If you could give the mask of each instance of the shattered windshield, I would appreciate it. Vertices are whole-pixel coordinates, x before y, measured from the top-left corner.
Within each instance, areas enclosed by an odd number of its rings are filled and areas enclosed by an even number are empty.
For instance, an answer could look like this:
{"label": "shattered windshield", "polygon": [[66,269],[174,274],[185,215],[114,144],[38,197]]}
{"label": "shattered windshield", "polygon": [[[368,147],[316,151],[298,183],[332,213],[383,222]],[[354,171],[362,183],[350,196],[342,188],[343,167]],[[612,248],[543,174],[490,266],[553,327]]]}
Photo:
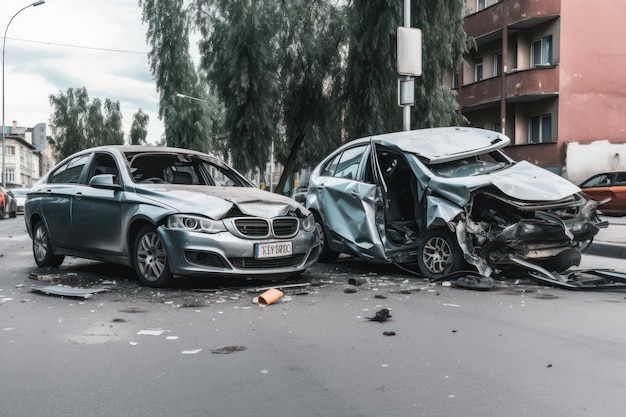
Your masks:
{"label": "shattered windshield", "polygon": [[514,162],[505,155],[499,151],[495,151],[487,154],[478,155],[464,158],[439,164],[433,164],[428,167],[438,176],[448,178],[455,178],[482,175],[494,172],[511,166]]}

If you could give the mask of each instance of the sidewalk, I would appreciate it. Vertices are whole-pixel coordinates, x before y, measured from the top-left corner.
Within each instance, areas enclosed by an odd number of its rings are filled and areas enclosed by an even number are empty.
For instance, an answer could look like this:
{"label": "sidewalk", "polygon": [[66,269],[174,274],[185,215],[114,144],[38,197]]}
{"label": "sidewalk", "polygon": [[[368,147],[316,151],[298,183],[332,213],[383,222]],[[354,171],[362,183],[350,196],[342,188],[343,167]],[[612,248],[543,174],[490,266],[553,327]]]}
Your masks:
{"label": "sidewalk", "polygon": [[586,254],[609,257],[626,259],[626,217],[613,217],[603,216],[602,219],[609,221],[609,226],[604,229],[600,229],[599,233],[595,236],[594,241],[584,253]]}

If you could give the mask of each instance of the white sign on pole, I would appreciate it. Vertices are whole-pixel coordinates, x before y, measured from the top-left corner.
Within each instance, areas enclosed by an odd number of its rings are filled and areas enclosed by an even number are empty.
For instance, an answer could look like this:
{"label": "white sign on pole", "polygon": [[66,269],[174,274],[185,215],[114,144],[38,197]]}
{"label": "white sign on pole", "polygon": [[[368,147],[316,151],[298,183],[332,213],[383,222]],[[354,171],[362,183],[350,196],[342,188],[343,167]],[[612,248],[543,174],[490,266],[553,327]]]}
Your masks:
{"label": "white sign on pole", "polygon": [[422,34],[421,29],[404,27],[398,27],[397,34],[397,70],[400,75],[411,76],[422,76]]}

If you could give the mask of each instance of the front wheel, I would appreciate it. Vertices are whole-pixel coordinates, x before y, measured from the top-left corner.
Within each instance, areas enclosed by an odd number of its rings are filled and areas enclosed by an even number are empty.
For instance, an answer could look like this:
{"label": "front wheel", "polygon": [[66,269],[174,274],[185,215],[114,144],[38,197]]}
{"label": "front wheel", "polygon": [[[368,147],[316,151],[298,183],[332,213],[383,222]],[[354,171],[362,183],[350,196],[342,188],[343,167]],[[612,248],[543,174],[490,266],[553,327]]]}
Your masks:
{"label": "front wheel", "polygon": [[34,226],[33,233],[32,248],[35,261],[39,267],[56,266],[61,265],[64,259],[64,255],[55,255],[53,254],[48,232],[46,227],[42,221],[38,221]]}
{"label": "front wheel", "polygon": [[137,277],[142,284],[152,287],[165,287],[171,284],[173,275],[170,269],[165,248],[163,242],[152,225],[146,225],[140,229],[134,243],[133,262]]}
{"label": "front wheel", "polygon": [[419,248],[418,255],[418,263],[420,271],[426,278],[433,279],[439,279],[462,268],[463,261],[462,252],[452,234],[440,229],[432,229],[426,233]]}

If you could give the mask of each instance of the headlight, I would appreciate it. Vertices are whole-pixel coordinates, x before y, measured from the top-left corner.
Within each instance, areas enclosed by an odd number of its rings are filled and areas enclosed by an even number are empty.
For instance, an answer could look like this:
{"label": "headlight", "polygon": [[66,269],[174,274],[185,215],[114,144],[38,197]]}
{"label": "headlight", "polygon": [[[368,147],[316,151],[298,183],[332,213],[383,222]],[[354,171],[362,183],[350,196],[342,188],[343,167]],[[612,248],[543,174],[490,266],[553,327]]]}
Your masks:
{"label": "headlight", "polygon": [[222,221],[217,221],[202,217],[183,214],[177,214],[169,217],[167,221],[167,228],[173,230],[192,231],[206,233],[217,233],[227,231]]}
{"label": "headlight", "polygon": [[303,219],[301,219],[301,225],[302,229],[308,232],[314,231],[315,227],[315,222],[314,217],[311,213],[310,215]]}

